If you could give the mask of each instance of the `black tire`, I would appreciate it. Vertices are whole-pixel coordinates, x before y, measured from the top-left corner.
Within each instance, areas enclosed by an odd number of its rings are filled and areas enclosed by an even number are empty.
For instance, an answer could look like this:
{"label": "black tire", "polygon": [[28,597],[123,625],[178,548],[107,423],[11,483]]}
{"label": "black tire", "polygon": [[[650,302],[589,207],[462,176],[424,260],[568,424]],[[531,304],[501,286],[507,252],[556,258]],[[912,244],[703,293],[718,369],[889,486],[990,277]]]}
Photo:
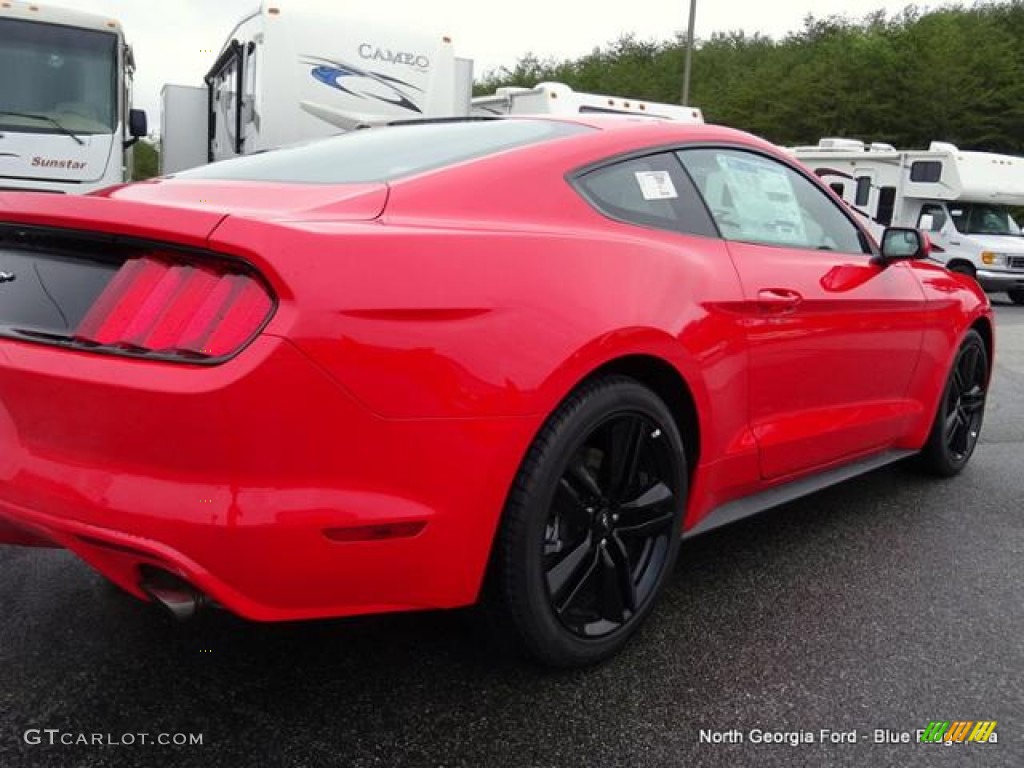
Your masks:
{"label": "black tire", "polygon": [[1011,302],[1017,305],[1024,305],[1024,289],[1015,289],[1007,292]]}
{"label": "black tire", "polygon": [[494,597],[498,611],[526,650],[541,663],[556,667],[582,667],[600,662],[620,651],[648,615],[674,566],[678,550],[687,489],[685,454],[679,431],[666,405],[651,391],[630,377],[609,376],[587,383],[564,401],[543,427],[522,464],[506,506],[495,549]]}
{"label": "black tire", "polygon": [[972,329],[966,335],[957,352],[942,395],[928,440],[920,456],[920,465],[929,473],[943,477],[951,477],[961,472],[969,461],[976,447],[982,425],[989,380],[989,367],[988,354],[983,340],[979,333]]}

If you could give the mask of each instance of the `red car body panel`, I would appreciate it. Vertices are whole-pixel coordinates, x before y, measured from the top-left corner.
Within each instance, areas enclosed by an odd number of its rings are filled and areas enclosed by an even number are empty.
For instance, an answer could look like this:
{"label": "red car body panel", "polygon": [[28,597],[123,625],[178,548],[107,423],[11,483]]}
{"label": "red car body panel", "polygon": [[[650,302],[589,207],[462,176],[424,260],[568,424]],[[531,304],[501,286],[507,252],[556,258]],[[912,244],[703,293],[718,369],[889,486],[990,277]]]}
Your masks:
{"label": "red car body panel", "polygon": [[225,217],[224,211],[176,209],[170,222],[167,217],[155,216],[153,206],[142,203],[119,202],[116,206],[98,195],[77,196],[27,192],[9,193],[0,191],[0,221],[45,226],[54,226],[115,234],[157,241],[170,239],[183,246],[204,247],[210,234]]}
{"label": "red car body panel", "polygon": [[227,210],[233,214],[284,219],[292,215],[307,218],[311,216],[330,217],[334,221],[376,219],[383,212],[388,196],[388,186],[382,183],[351,184],[341,188],[337,185],[294,185],[283,191],[281,184],[231,181],[195,181],[179,180],[172,184],[153,181],[110,188],[95,194],[121,201],[137,201],[151,204],[155,202],[172,206],[177,210],[190,210],[219,213],[218,221]]}
{"label": "red car body panel", "polygon": [[[124,235],[243,259],[263,277],[278,300],[275,312],[257,338],[231,359],[212,367],[113,357],[12,339],[0,339],[0,543],[62,545],[138,596],[140,565],[171,570],[242,617],[273,620],[464,605],[476,600],[505,501],[522,459],[545,420],[579,383],[603,367],[637,363],[662,366],[682,379],[697,419],[685,529],[692,529],[722,504],[888,449],[919,450],[927,436],[956,346],[972,324],[992,330],[987,298],[975,285],[925,262],[905,262],[883,268],[845,254],[829,254],[810,265],[801,252],[644,228],[608,219],[588,204],[567,179],[595,161],[646,148],[729,142],[784,158],[764,141],[713,126],[595,121],[603,130],[499,154],[390,183],[324,186],[167,180],[118,188],[87,198],[0,194],[0,221]],[[794,289],[804,297],[796,308],[785,304]]]}

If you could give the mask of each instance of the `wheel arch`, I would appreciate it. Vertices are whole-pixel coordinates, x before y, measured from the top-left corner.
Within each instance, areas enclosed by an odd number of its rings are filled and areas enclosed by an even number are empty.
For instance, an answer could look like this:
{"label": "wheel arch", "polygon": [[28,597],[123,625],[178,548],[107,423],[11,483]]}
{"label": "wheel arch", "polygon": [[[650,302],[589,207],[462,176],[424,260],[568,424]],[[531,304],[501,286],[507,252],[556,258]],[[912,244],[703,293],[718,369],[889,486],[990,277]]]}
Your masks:
{"label": "wheel arch", "polygon": [[986,354],[988,359],[989,371],[991,374],[994,358],[994,331],[991,321],[988,317],[983,316],[978,318],[971,324],[970,328],[978,332],[984,342]]}
{"label": "wheel arch", "polygon": [[[686,446],[688,471],[691,476],[703,454],[708,435],[708,421],[714,405],[710,392],[712,385],[700,357],[706,350],[702,343],[695,346],[682,343],[679,338],[658,328],[646,326],[635,326],[599,336],[577,348],[574,354],[549,375],[539,391],[541,408],[545,420],[581,387],[598,377],[617,374],[633,378],[650,389],[665,402],[673,416]],[[543,428],[538,424],[537,433]]]}
{"label": "wheel arch", "polygon": [[[688,487],[692,489],[696,470],[702,452],[699,401],[701,390],[695,390],[693,383],[669,359],[650,351],[631,351],[596,362],[581,376],[576,377],[571,384],[560,388],[560,393],[535,431],[521,457],[517,475],[537,437],[552,414],[581,387],[604,376],[619,375],[626,376],[649,388],[666,404],[680,433],[684,446]],[[506,513],[508,497],[514,489],[510,486],[491,538],[487,560],[477,594],[477,600],[486,599],[494,583],[496,545]]]}
{"label": "wheel arch", "polygon": [[901,443],[901,447],[917,450],[923,447],[928,436],[946,386],[947,380],[959,349],[968,333],[973,330],[981,336],[988,357],[989,377],[993,371],[995,335],[992,317],[985,307],[979,306],[972,314],[961,316],[955,326],[945,330],[949,344],[942,358],[924,374],[919,383],[920,401],[922,405],[922,416]]}
{"label": "wheel arch", "polygon": [[[957,272],[963,274],[968,274],[972,276],[976,274],[977,268],[975,264],[966,258],[954,257],[945,263],[946,268],[952,272]],[[962,269],[957,269],[959,267]]]}
{"label": "wheel arch", "polygon": [[671,413],[682,438],[686,453],[687,474],[692,483],[694,469],[698,465],[701,451],[701,433],[697,407],[691,386],[677,368],[662,358],[647,354],[630,354],[610,360],[594,370],[574,387],[572,391],[590,381],[605,375],[624,375],[637,381],[653,391],[666,405]]}

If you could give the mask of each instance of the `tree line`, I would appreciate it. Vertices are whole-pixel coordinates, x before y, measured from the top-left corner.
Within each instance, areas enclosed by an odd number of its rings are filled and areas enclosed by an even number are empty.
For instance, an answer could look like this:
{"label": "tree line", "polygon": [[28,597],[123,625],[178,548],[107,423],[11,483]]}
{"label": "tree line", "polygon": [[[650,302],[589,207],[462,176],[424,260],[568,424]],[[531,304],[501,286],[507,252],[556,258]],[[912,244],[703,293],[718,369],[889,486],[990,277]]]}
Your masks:
{"label": "tree line", "polygon": [[[905,148],[926,147],[931,140],[951,141],[962,148],[1024,154],[1024,0],[951,6],[926,12],[913,5],[890,17],[882,10],[856,20],[844,16],[806,17],[802,29],[777,40],[760,34],[717,33],[694,44],[690,94],[692,104],[703,109],[706,121],[744,129],[783,145],[810,144],[827,135],[890,143]],[[541,81],[562,81],[575,89],[677,104],[681,95],[685,39],[653,41],[626,36],[573,60],[542,59],[528,53],[511,67],[490,71],[476,85],[476,93],[489,93],[501,85],[532,86]]]}

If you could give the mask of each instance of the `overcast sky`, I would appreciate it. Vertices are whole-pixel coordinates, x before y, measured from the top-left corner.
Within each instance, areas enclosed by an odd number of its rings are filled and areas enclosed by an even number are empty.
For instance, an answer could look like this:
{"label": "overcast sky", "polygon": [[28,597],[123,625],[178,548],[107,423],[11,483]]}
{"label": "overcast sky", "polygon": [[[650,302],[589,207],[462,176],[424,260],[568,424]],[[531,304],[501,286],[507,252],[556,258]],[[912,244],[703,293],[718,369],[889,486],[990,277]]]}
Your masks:
{"label": "overcast sky", "polygon": [[[376,15],[386,14],[397,23],[452,35],[457,55],[473,59],[478,76],[497,66],[511,65],[525,53],[561,58],[576,57],[630,32],[644,39],[667,39],[686,28],[690,0],[634,0],[601,2],[597,0],[515,0],[509,3],[468,2],[464,0],[335,0],[327,4],[349,7],[357,20],[360,7],[372,6]],[[165,82],[198,85],[236,21],[259,5],[256,0],[46,0],[50,4],[110,15],[122,22],[128,40],[134,47],[137,64],[135,105],[149,111],[151,128],[159,127],[159,90]],[[780,37],[801,27],[803,18],[811,12],[818,18],[841,13],[856,19],[881,8],[892,14],[908,4],[902,0],[697,0],[696,36],[705,38],[717,31],[740,30]],[[315,4],[329,0],[282,0],[282,4]]]}

